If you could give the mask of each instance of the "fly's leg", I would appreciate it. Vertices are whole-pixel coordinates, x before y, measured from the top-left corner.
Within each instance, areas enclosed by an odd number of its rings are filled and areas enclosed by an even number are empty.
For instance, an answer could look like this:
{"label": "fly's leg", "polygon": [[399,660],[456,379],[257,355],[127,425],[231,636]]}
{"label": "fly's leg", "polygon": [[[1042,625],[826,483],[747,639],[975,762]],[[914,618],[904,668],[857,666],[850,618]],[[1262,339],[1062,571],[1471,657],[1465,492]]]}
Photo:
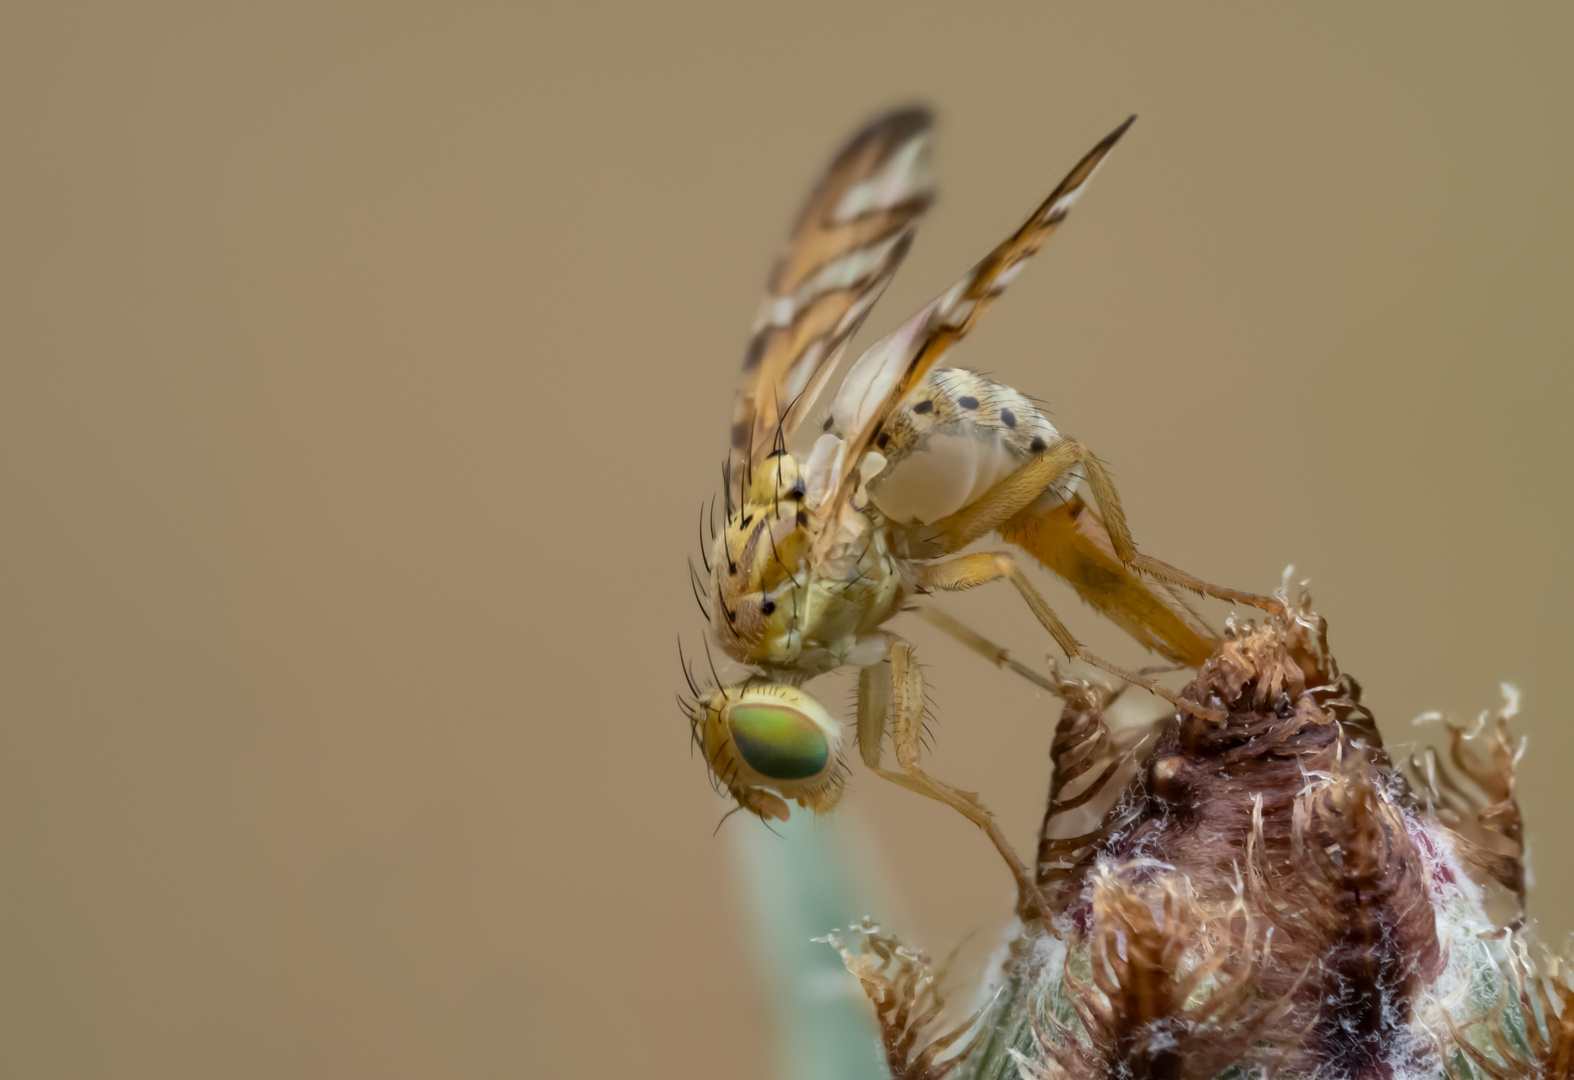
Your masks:
{"label": "fly's leg", "polygon": [[920,588],[944,591],[961,591],[1005,578],[1016,588],[1035,616],[1069,658],[1080,659],[1159,696],[1178,708],[1214,722],[1222,722],[1225,718],[1214,711],[1181,698],[1155,682],[1103,659],[1082,646],[1030,582],[1009,554],[1000,552],[980,552],[920,566],[917,583]]}
{"label": "fly's leg", "polygon": [[1056,681],[1024,665],[1010,656],[1008,650],[990,641],[946,613],[931,605],[921,605],[916,610],[916,614],[927,622],[939,629],[996,666],[1009,669],[1041,688],[1059,697],[1060,687]]}
{"label": "fly's leg", "polygon": [[954,514],[933,523],[941,552],[954,552],[1003,525],[1034,501],[1048,485],[1065,476],[1076,465],[1082,466],[1118,559],[1125,565],[1157,579],[1200,594],[1256,607],[1277,615],[1284,615],[1284,607],[1277,599],[1213,585],[1167,563],[1137,552],[1117,491],[1099,459],[1073,439],[1062,439],[993,485],[981,498]]}
{"label": "fly's leg", "polygon": [[996,530],[1038,498],[1049,485],[1062,478],[1081,461],[1084,455],[1081,446],[1072,440],[1061,440],[1029,460],[991,486],[980,498],[953,514],[934,522],[932,526],[939,554],[951,553]]}
{"label": "fly's leg", "polygon": [[[909,610],[997,666],[1011,670],[1035,685],[1065,700],[1068,687],[1081,687],[1085,685],[1073,676],[1063,676],[1051,657],[1049,661],[1050,674],[1047,676],[1028,667],[1010,656],[1009,650],[989,640],[947,613],[931,605],[921,605]],[[1123,680],[1118,686],[1107,689],[1104,706],[1114,701],[1134,684]],[[1185,670],[1180,666],[1170,668],[1145,668],[1137,673],[1143,675]]]}
{"label": "fly's leg", "polygon": [[1213,585],[1167,563],[1137,551],[1117,492],[1101,462],[1092,453],[1084,453],[1084,464],[1090,488],[1103,516],[1104,524],[1118,557],[1125,564],[1157,579],[1190,591],[1231,602],[1246,604],[1279,616],[1285,615],[1284,605],[1276,599]]}
{"label": "fly's leg", "polygon": [[[858,745],[864,762],[874,773],[901,786],[952,807],[977,826],[988,836],[1011,870],[1019,888],[1019,914],[1028,919],[1035,909],[1047,924],[1051,913],[1032,875],[1005,838],[991,812],[981,802],[976,793],[962,791],[929,775],[918,765],[924,706],[923,675],[914,659],[912,645],[891,635],[889,640],[887,661],[867,666],[860,671],[857,718]],[[887,770],[882,764],[882,739],[888,728],[899,770]]]}

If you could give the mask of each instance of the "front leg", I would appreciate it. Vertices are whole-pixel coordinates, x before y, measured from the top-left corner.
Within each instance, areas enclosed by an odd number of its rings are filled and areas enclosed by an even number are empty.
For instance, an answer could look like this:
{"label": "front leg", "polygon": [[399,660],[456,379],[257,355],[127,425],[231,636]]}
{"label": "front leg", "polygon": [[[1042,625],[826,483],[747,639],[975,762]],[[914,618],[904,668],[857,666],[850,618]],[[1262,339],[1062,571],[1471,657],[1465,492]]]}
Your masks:
{"label": "front leg", "polygon": [[1155,682],[1103,659],[1082,646],[1023,573],[1009,554],[1001,552],[980,552],[919,566],[917,583],[919,588],[946,591],[961,591],[1004,578],[1016,588],[1043,627],[1048,631],[1068,658],[1080,659],[1159,696],[1178,708],[1214,722],[1222,722],[1225,718],[1216,712],[1182,698]]}
{"label": "front leg", "polygon": [[[913,657],[913,646],[890,634],[886,661],[865,667],[860,672],[857,716],[859,749],[866,765],[876,774],[899,785],[952,807],[980,828],[988,836],[1006,862],[1019,886],[1018,912],[1024,919],[1032,917],[1034,910],[1047,924],[1051,913],[1031,873],[1006,840],[991,812],[982,804],[976,793],[963,791],[936,779],[922,770],[918,763],[924,708],[923,676]],[[886,770],[882,763],[882,740],[888,729],[900,771]]]}

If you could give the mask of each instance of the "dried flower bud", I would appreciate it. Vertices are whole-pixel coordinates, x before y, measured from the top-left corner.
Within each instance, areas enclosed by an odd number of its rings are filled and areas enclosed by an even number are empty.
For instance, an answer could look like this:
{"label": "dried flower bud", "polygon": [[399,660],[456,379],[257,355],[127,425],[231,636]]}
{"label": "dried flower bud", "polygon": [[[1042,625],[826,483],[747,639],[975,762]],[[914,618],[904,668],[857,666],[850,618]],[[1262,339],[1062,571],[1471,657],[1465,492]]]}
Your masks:
{"label": "dried flower bud", "polygon": [[[1465,730],[1450,726],[1450,767],[1430,751],[1394,768],[1356,681],[1340,673],[1327,645],[1325,623],[1303,605],[1263,626],[1235,626],[1182,693],[1224,720],[1178,711],[1148,733],[1114,730],[1106,719],[1114,689],[1057,675],[1064,706],[1051,748],[1054,773],[1038,850],[1036,878],[1054,918],[1022,924],[998,974],[1000,989],[965,1050],[945,1062],[967,1080],[1193,1080],[1250,1074],[1358,1079],[1574,1077],[1574,991],[1557,959],[1534,963],[1524,930],[1523,826],[1513,792],[1512,700],[1493,726],[1486,754],[1473,753]],[[868,930],[862,952],[842,952],[876,1004],[894,1077],[938,1075],[914,1070],[914,1020],[928,967]]]}

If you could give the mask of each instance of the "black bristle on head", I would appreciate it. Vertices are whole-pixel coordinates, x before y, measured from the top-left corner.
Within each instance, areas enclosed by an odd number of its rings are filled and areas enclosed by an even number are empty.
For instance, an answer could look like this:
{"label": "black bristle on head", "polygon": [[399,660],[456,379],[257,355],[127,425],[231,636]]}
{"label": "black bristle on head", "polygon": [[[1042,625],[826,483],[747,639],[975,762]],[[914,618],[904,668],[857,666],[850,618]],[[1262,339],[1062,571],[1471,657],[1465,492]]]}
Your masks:
{"label": "black bristle on head", "polygon": [[[773,387],[773,401],[778,417],[772,443],[773,449],[773,455],[786,453],[786,447],[784,429],[786,413],[780,409],[779,399]],[[790,403],[788,411],[792,408]]]}
{"label": "black bristle on head", "polygon": [[702,562],[705,566],[707,575],[712,572],[712,568],[710,564],[706,552],[705,531],[706,509],[703,500],[700,506],[699,538],[701,545],[700,550]]}
{"label": "black bristle on head", "polygon": [[753,449],[751,445],[744,456],[744,467],[739,476],[739,507],[747,505],[747,495],[748,487],[752,485],[753,461],[752,457]]}
{"label": "black bristle on head", "polygon": [[[781,483],[781,461],[786,452],[783,424],[786,417],[779,407],[779,400],[774,400],[778,418],[775,431],[773,436],[771,457],[775,458],[776,478],[776,483],[773,487],[773,510],[779,512],[777,505]],[[777,396],[773,388],[773,400]]]}
{"label": "black bristle on head", "polygon": [[688,562],[691,584],[691,590],[704,618],[708,624],[712,620],[702,595],[703,591],[697,571],[694,567],[691,558]]}
{"label": "black bristle on head", "polygon": [[713,831],[713,838],[718,834],[721,827],[735,813],[742,809],[741,803],[723,814],[717,825]]}
{"label": "black bristle on head", "polygon": [[[782,413],[778,422],[778,434],[781,435],[782,430],[786,417],[791,414],[794,409],[802,399],[807,388],[797,393],[789,404],[786,410]],[[783,449],[785,450],[784,436],[783,438]]]}
{"label": "black bristle on head", "polygon": [[737,566],[730,549],[726,536],[727,523],[731,521],[734,512],[729,483],[729,477],[731,458],[731,451],[729,450],[728,459],[723,465],[723,489],[725,518],[722,528],[723,547],[727,562],[729,573],[735,575],[737,571]]}
{"label": "black bristle on head", "polygon": [[774,539],[774,529],[767,527],[766,532],[771,545],[773,556],[777,564],[781,566],[785,569],[785,564],[781,558]]}
{"label": "black bristle on head", "polygon": [[681,666],[689,689],[696,699],[702,699],[704,695],[700,691],[691,673],[688,661],[684,655],[681,642],[681,635],[678,635],[678,648]]}

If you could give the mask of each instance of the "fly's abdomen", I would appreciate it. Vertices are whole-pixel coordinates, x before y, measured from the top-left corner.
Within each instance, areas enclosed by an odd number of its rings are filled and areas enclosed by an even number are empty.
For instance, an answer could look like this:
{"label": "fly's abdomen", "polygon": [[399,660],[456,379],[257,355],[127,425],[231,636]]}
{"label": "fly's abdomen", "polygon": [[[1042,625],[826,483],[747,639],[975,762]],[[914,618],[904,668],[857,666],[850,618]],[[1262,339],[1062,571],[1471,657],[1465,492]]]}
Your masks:
{"label": "fly's abdomen", "polygon": [[[930,523],[972,504],[992,486],[1061,436],[1026,395],[966,369],[935,368],[911,391],[885,425],[875,447],[889,462],[868,488],[874,503],[887,518],[899,524]],[[1046,490],[1040,501],[1050,506],[1068,499],[1082,473],[1077,468]]]}

